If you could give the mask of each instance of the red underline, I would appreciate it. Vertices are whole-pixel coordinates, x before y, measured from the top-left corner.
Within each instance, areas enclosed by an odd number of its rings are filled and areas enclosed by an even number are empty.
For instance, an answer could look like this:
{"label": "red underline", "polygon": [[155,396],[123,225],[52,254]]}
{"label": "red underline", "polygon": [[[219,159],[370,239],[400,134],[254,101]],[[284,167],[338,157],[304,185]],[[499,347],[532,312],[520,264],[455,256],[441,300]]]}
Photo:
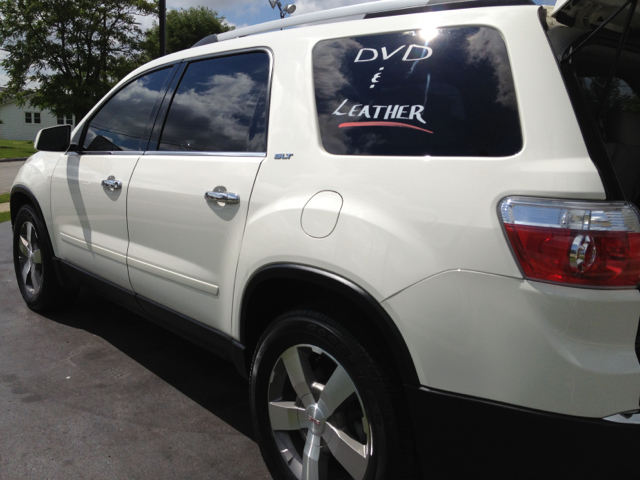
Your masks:
{"label": "red underline", "polygon": [[339,128],[350,127],[380,126],[387,127],[396,127],[409,128],[422,131],[428,133],[433,134],[433,132],[428,130],[411,125],[397,122],[392,122],[377,121],[373,122],[357,122],[343,123],[339,125]]}

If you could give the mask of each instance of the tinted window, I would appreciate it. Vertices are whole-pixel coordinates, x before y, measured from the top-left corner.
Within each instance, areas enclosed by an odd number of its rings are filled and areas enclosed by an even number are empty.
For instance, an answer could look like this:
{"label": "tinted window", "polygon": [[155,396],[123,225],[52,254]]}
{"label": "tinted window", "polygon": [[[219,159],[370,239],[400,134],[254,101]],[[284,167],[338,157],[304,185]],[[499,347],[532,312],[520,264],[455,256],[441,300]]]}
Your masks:
{"label": "tinted window", "polygon": [[159,146],[159,150],[239,152],[243,151],[266,152],[266,108],[269,67],[269,56],[265,53],[250,53],[241,55],[210,59],[193,63],[188,66],[177,90],[170,108]]}
{"label": "tinted window", "polygon": [[144,76],[132,82],[122,89],[103,106],[90,122],[84,142],[84,150],[91,151],[142,151],[146,149],[155,111],[154,106],[165,81],[171,69],[164,69]]}
{"label": "tinted window", "polygon": [[461,27],[426,31],[411,31],[324,41],[317,44],[313,52],[314,75],[317,110],[323,146],[329,153],[350,155],[451,156],[509,156],[521,150],[522,142],[514,85],[505,45],[499,33],[493,29],[481,27]]}

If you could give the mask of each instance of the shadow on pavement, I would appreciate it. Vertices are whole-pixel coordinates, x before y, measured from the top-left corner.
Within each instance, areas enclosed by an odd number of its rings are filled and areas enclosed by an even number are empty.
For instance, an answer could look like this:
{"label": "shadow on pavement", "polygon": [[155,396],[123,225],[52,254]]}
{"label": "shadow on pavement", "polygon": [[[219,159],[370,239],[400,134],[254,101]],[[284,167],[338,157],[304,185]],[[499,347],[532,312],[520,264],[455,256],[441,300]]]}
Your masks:
{"label": "shadow on pavement", "polygon": [[234,365],[108,300],[88,289],[82,288],[78,299],[71,307],[59,312],[43,315],[47,318],[60,324],[79,329],[100,337],[155,375],[206,409],[244,435],[253,440],[249,402],[249,385],[237,372]]}

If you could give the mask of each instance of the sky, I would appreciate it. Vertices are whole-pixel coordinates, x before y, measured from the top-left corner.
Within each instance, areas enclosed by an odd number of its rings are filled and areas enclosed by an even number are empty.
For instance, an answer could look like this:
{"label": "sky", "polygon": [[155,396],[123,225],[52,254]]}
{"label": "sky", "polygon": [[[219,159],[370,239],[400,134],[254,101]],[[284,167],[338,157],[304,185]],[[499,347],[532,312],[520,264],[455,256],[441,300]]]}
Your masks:
{"label": "sky", "polygon": [[[239,28],[269,21],[279,19],[279,9],[272,9],[268,0],[166,0],[167,9],[185,9],[192,7],[205,6],[225,17],[228,24],[233,25]],[[289,0],[296,5],[296,12],[292,15],[297,15],[332,8],[363,3],[369,0]],[[148,28],[153,23],[154,17],[141,17],[139,21],[143,29]],[[8,79],[4,70],[0,66],[0,86],[6,85]],[[555,0],[533,0],[539,4],[555,4]],[[0,49],[0,61],[6,56],[6,52]],[[287,0],[280,0],[283,6],[287,4]]]}

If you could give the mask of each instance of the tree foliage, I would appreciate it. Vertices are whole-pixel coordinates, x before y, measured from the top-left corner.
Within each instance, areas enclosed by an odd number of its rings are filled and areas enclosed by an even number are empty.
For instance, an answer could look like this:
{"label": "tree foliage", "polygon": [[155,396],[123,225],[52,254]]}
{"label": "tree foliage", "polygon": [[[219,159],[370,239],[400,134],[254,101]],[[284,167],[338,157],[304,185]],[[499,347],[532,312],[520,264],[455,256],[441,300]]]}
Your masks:
{"label": "tree foliage", "polygon": [[9,53],[1,63],[11,78],[2,96],[16,98],[20,106],[26,104],[43,109],[50,109],[57,115],[74,113],[79,121],[97,101],[120,79],[139,63],[140,45],[143,35],[133,15],[146,15],[157,12],[157,2],[141,0],[0,0],[0,47]]}
{"label": "tree foliage", "polygon": [[[193,7],[177,10],[168,10],[166,20],[166,50],[168,54],[189,48],[206,36],[224,32],[234,29],[226,24],[224,16],[219,16],[217,11],[213,11],[206,7],[201,6],[197,8]],[[144,48],[145,52],[145,60],[151,60],[159,57],[159,27],[158,22],[154,21],[153,25],[145,34]]]}

